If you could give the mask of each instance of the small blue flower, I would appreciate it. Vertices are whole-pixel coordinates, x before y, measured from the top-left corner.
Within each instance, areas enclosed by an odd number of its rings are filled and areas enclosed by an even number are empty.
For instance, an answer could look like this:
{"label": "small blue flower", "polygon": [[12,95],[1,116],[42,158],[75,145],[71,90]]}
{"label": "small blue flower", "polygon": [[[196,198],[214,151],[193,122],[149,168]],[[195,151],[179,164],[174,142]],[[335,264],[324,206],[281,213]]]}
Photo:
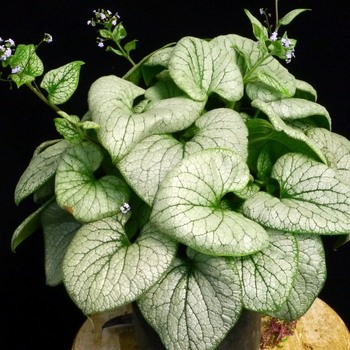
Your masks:
{"label": "small blue flower", "polygon": [[287,51],[286,54],[286,62],[287,64],[291,62],[292,57],[295,58],[295,56],[294,51],[295,53],[294,47],[291,51]]}
{"label": "small blue flower", "polygon": [[104,13],[100,13],[100,17],[102,20],[106,19],[106,15]]}
{"label": "small blue flower", "polygon": [[14,74],[18,73],[20,71],[20,67],[18,64],[18,66],[12,69],[11,73]]}
{"label": "small blue flower", "polygon": [[44,33],[45,37],[44,36],[44,41],[48,42],[46,43],[51,43],[53,40],[52,36],[50,34],[46,33]]}
{"label": "small blue flower", "polygon": [[115,18],[112,22],[112,25],[115,26],[116,26],[117,22],[117,21]]}
{"label": "small blue flower", "polygon": [[292,46],[292,41],[290,39],[286,38],[283,38],[282,37],[281,42],[284,48],[288,48],[291,44]]}
{"label": "small blue flower", "polygon": [[12,52],[13,51],[9,48],[2,47],[3,54],[0,58],[0,60],[5,60],[9,57],[11,56]]}
{"label": "small blue flower", "polygon": [[10,44],[10,47],[15,46],[15,42],[10,38],[7,40],[4,41],[7,42]]}
{"label": "small blue flower", "polygon": [[276,41],[277,39],[278,32],[277,34],[277,32],[273,32],[271,36],[270,37],[271,42],[272,41]]}
{"label": "small blue flower", "polygon": [[129,204],[128,203],[124,203],[120,208],[121,212],[125,214],[130,211],[131,208]]}
{"label": "small blue flower", "polygon": [[263,15],[264,13],[264,9],[262,8],[259,9],[260,15]]}
{"label": "small blue flower", "polygon": [[102,48],[103,46],[104,48],[104,44],[101,40],[98,44],[98,46]]}

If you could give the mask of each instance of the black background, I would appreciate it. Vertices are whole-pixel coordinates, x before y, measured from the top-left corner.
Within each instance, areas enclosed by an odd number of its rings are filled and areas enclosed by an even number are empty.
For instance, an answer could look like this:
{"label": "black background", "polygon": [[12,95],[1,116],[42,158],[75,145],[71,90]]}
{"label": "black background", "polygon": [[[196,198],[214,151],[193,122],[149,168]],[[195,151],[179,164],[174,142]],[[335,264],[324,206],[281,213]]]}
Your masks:
{"label": "black background", "polygon": [[[38,54],[44,63],[46,71],[75,60],[84,60],[78,90],[69,102],[62,106],[67,113],[82,116],[87,110],[86,96],[91,83],[100,76],[112,74],[122,76],[130,67],[126,60],[96,46],[96,29],[85,24],[92,16],[92,10],[102,8],[118,11],[127,30],[129,40],[138,39],[138,49],[131,55],[136,62],[150,52],[170,42],[174,42],[187,35],[208,38],[223,34],[233,33],[252,38],[251,26],[243,11],[246,7],[259,18],[259,7],[267,7],[274,17],[274,0],[225,1],[219,0],[191,1],[93,1],[89,0],[53,1],[16,0],[12,1],[0,1],[0,35],[3,39],[12,38],[18,44],[39,43],[45,31],[53,36],[53,43],[40,46]],[[49,287],[45,285],[43,244],[41,233],[37,232],[18,247],[15,254],[10,251],[10,242],[13,231],[35,208],[30,199],[25,200],[18,209],[13,202],[13,193],[17,181],[29,162],[35,147],[44,141],[57,138],[52,120],[56,115],[25,87],[9,89],[8,83],[0,82],[1,171],[0,192],[1,205],[0,258],[0,349],[70,349],[75,334],[85,318],[69,298],[63,286]],[[318,92],[318,102],[327,108],[333,120],[333,131],[350,138],[349,118],[350,72],[349,66],[350,48],[348,29],[349,1],[282,1],[280,5],[280,16],[295,8],[311,8],[312,12],[303,13],[287,28],[289,36],[298,40],[295,59],[288,65],[288,69],[299,79],[309,82]],[[350,310],[349,306],[350,290],[350,243],[335,253],[332,248],[334,238],[326,237],[325,241],[328,270],[328,278],[320,297],[339,313],[349,328],[350,325]]]}

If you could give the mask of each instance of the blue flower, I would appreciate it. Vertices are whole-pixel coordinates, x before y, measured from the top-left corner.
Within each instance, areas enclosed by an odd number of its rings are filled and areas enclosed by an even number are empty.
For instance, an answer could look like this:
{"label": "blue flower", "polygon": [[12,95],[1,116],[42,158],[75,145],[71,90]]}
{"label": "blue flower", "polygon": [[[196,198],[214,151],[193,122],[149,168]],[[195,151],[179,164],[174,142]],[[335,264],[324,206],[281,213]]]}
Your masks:
{"label": "blue flower", "polygon": [[294,51],[295,53],[294,47],[291,51],[287,51],[286,54],[286,62],[287,64],[291,62],[292,57],[295,58]]}
{"label": "blue flower", "polygon": [[44,41],[48,42],[46,43],[51,43],[53,40],[52,36],[50,34],[46,33],[44,33],[45,37],[44,36]]}
{"label": "blue flower", "polygon": [[10,47],[15,46],[15,42],[10,38],[7,40],[4,41],[7,42],[10,44]]}
{"label": "blue flower", "polygon": [[278,32],[277,34],[277,32],[273,32],[271,36],[270,37],[271,42],[272,41],[276,41],[277,39]]}
{"label": "blue flower", "polygon": [[14,74],[18,73],[20,71],[20,67],[18,64],[18,66],[12,69],[11,73]]}
{"label": "blue flower", "polygon": [[130,205],[128,203],[124,203],[120,208],[121,212],[125,214],[131,209]]}
{"label": "blue flower", "polygon": [[287,38],[283,38],[282,37],[281,42],[284,48],[288,48],[291,44],[292,46],[292,41],[286,37]]}
{"label": "blue flower", "polygon": [[104,48],[104,44],[101,40],[98,44],[98,46],[102,48],[103,46]]}

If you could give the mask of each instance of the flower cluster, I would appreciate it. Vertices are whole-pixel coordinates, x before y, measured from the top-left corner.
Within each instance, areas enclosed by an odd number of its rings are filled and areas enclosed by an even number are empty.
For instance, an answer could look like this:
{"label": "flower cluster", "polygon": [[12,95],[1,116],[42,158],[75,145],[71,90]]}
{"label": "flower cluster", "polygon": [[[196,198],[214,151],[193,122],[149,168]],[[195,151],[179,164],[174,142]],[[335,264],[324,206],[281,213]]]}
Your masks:
{"label": "flower cluster", "polygon": [[111,11],[110,10],[98,9],[98,11],[94,10],[93,12],[95,15],[95,20],[93,17],[92,19],[87,21],[88,26],[89,25],[96,26],[96,24],[101,24],[105,25],[110,23],[112,26],[116,26],[117,22],[120,17],[117,12],[116,12],[113,16]]}
{"label": "flower cluster", "polygon": [[128,203],[124,203],[120,208],[121,212],[125,214],[128,213],[131,208],[129,204]]}
{"label": "flower cluster", "polygon": [[0,60],[1,60],[5,61],[6,60],[11,56],[15,46],[15,42],[10,38],[6,40],[3,40],[0,36]]}

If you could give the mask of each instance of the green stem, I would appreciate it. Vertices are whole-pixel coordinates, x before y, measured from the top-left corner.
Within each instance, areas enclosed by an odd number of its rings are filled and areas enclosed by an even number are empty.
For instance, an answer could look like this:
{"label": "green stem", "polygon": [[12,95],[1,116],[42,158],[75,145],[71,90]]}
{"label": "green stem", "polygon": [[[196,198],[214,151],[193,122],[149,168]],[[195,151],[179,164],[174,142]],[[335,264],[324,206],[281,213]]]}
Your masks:
{"label": "green stem", "polygon": [[279,22],[278,13],[278,0],[275,0],[275,8],[276,18],[276,22],[275,31],[279,30],[278,29],[278,20]]}
{"label": "green stem", "polygon": [[257,62],[251,69],[244,77],[243,79],[243,83],[246,84],[248,82],[249,78],[252,74],[262,63],[264,61],[271,56],[272,56],[273,52],[271,52],[266,55],[267,56],[262,56]]}
{"label": "green stem", "polygon": [[26,83],[27,87],[33,92],[46,104],[50,107],[56,112],[62,111],[57,106],[53,104],[47,99],[46,98],[43,94],[30,83]]}
{"label": "green stem", "polygon": [[116,41],[116,43],[118,46],[120,50],[123,54],[126,59],[134,66],[136,65],[135,63],[130,57],[124,50],[120,44],[119,41]]}

